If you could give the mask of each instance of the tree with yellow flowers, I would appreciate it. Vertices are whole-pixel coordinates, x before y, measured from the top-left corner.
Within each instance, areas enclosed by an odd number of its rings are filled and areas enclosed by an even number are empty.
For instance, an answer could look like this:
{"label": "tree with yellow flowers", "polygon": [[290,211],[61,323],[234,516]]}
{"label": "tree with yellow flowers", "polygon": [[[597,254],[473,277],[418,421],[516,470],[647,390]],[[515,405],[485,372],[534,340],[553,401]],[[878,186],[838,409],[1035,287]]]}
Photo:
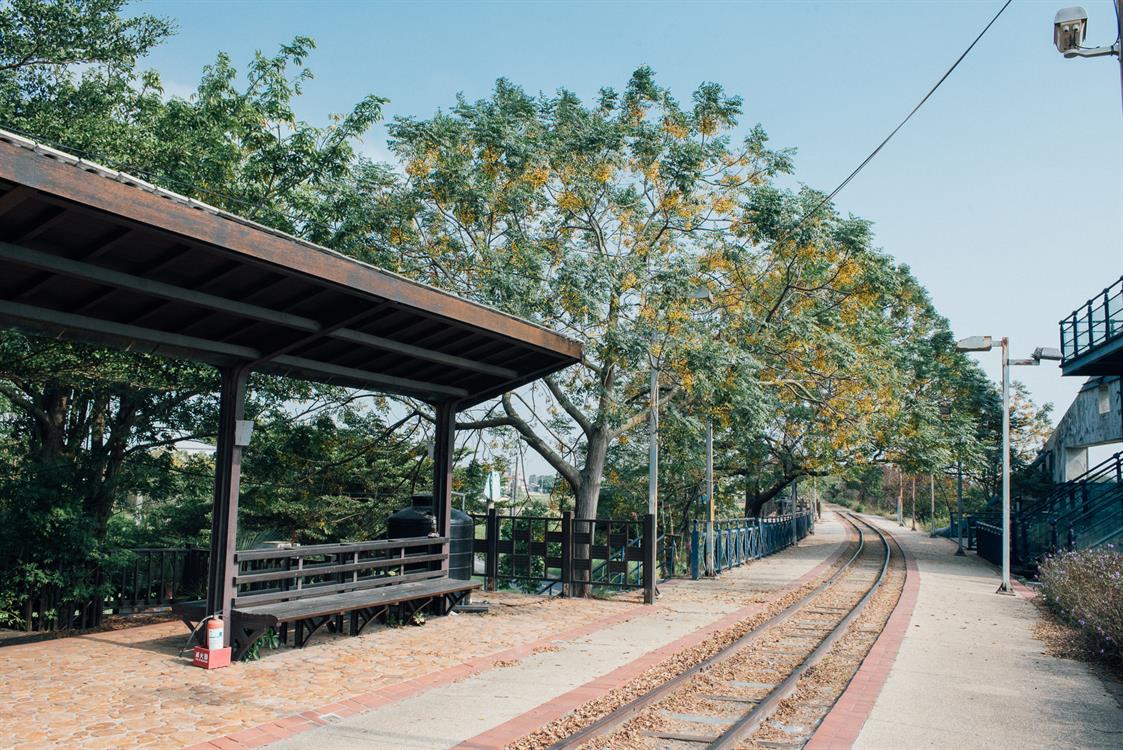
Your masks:
{"label": "tree with yellow flowers", "polygon": [[711,372],[726,371],[744,355],[699,314],[698,288],[706,284],[712,246],[744,220],[738,208],[752,192],[790,166],[787,152],[770,150],[759,126],[737,143],[728,136],[741,112],[741,101],[715,84],[702,84],[684,106],[658,85],[650,68],[639,68],[622,91],[606,88],[588,105],[568,91],[536,97],[501,79],[490,98],[473,103],[460,99],[450,111],[425,120],[397,119],[390,127],[392,149],[405,162],[406,184],[386,205],[384,239],[398,269],[571,335],[585,343],[583,364],[548,379],[530,396],[509,394],[460,428],[511,428],[558,471],[573,491],[579,517],[596,516],[607,451],[646,423],[649,372],[658,370],[662,404],[670,404],[691,392]]}

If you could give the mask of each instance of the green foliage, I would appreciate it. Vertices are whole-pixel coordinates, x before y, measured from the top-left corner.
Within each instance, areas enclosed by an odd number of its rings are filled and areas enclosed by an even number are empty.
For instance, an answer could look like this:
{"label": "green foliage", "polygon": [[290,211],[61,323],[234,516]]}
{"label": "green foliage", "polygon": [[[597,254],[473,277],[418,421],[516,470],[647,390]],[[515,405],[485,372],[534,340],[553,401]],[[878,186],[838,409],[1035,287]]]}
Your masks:
{"label": "green foliage", "polygon": [[[663,528],[680,529],[708,508],[702,457],[705,425],[713,423],[718,515],[755,513],[803,479],[836,476],[865,503],[882,491],[881,465],[924,475],[959,461],[981,487],[993,482],[1000,409],[993,388],[972,361],[952,350],[952,334],[912,272],[873,247],[868,221],[839,214],[811,189],[781,190],[771,180],[792,170],[791,151],[771,148],[761,126],[738,129],[743,102],[712,82],[701,85],[682,103],[643,66],[620,89],[604,88],[589,102],[566,90],[533,97],[505,78],[481,101],[461,99],[429,118],[398,118],[388,128],[403,174],[360,157],[353,144],[380,118],[385,100],[371,94],[323,126],[296,117],[314,43],[302,36],[239,67],[219,53],[190,97],[167,96],[157,75],[140,68],[144,57],[173,31],[169,21],[145,14],[123,15],[121,0],[13,0],[0,6],[0,124],[233,212],[535,321],[581,340],[584,362],[466,416],[462,429],[487,430],[498,451],[517,438],[544,457],[563,479],[550,490],[553,508],[573,508],[579,517],[640,515],[645,511],[649,373],[658,371]],[[217,376],[209,367],[1,332],[0,373],[0,617],[13,623],[21,596],[49,584],[76,596],[93,591],[96,569],[120,546],[207,544],[213,469],[206,455],[186,455],[170,447],[187,437],[208,442],[215,432]],[[277,378],[254,377],[247,410],[258,426],[243,465],[241,523],[244,533],[305,542],[370,538],[430,473],[420,404],[393,425],[384,400]],[[482,510],[486,476],[505,461],[479,454],[483,441],[453,479],[469,510]],[[1016,462],[1027,463],[1049,417],[1018,392],[1015,401]]]}
{"label": "green foliage", "polygon": [[280,639],[278,634],[274,628],[269,628],[264,634],[249,647],[243,655],[241,660],[246,662],[260,659],[260,651],[263,646],[271,650],[277,650],[280,646]]}
{"label": "green foliage", "polygon": [[[169,22],[145,14],[126,18],[117,0],[15,0],[0,7],[0,124],[257,220],[322,242],[345,241],[348,208],[379,178],[379,171],[356,157],[352,141],[380,117],[381,98],[370,96],[323,128],[296,119],[293,105],[310,73],[301,66],[314,45],[298,37],[273,56],[258,54],[240,73],[225,54],[205,70],[196,94],[187,99],[165,97],[157,75],[139,70],[139,60],[172,31]],[[6,470],[0,480],[0,549],[4,550],[0,592],[13,601],[47,583],[77,597],[91,590],[94,570],[113,543],[193,543],[205,541],[207,523],[201,499],[209,491],[210,477],[188,477],[205,468],[165,449],[185,437],[206,439],[215,432],[217,375],[210,367],[149,356],[68,344],[5,331],[0,334],[0,448]],[[250,417],[286,414],[287,405],[338,392],[263,376],[251,382]],[[131,529],[121,517],[110,523],[115,507],[132,495],[150,500]],[[334,476],[321,494],[352,491]],[[345,510],[339,502],[331,504],[337,516]]]}

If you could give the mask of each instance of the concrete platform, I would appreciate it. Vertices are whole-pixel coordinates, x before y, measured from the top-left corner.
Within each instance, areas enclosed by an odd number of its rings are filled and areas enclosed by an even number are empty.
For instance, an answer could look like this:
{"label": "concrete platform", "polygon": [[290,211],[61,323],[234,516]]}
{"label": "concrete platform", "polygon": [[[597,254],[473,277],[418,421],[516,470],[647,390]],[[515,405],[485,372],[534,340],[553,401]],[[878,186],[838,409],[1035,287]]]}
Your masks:
{"label": "concrete platform", "polygon": [[346,717],[322,716],[322,725],[266,746],[275,750],[371,748],[434,749],[455,747],[498,748],[624,683],[679,650],[704,641],[707,637],[764,607],[762,592],[772,592],[798,585],[820,574],[845,548],[847,533],[842,523],[830,513],[800,545],[763,560],[726,572],[716,580],[676,581],[662,586],[659,603],[618,622],[571,639],[558,639],[511,663],[430,688]]}
{"label": "concrete platform", "polygon": [[807,750],[931,748],[1123,748],[1123,709],[1101,681],[1082,663],[1048,656],[1031,632],[1038,616],[1030,593],[1022,587],[1018,597],[995,594],[1000,579],[993,566],[972,553],[956,558],[954,542],[901,528],[895,522],[867,517],[894,535],[915,562],[901,604],[845,695],[820,728]]}

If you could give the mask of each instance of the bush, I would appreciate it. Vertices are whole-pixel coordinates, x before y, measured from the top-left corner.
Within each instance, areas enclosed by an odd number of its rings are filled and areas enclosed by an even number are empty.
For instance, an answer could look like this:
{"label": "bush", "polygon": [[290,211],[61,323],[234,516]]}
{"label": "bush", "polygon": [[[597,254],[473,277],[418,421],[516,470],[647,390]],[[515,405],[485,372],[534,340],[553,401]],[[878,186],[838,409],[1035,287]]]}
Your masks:
{"label": "bush", "polygon": [[1097,549],[1063,553],[1050,557],[1041,564],[1039,574],[1046,603],[1061,617],[1080,628],[1100,654],[1118,660],[1123,658],[1123,556],[1111,544]]}

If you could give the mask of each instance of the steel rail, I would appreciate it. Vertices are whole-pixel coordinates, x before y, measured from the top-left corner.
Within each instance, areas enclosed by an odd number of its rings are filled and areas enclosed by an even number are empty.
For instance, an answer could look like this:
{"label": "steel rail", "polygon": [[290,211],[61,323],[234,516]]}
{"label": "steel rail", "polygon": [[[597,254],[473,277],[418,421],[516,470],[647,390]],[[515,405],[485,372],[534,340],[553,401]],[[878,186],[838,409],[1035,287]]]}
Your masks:
{"label": "steel rail", "polygon": [[861,554],[865,546],[864,535],[861,528],[848,515],[839,514],[857,533],[857,548],[848,560],[827,579],[810,592],[772,617],[756,626],[709,657],[617,708],[600,719],[549,746],[546,750],[569,750],[578,747],[623,725],[647,708],[675,691],[694,675],[734,655],[749,642],[765,632],[787,620],[825,590],[836,583]]}
{"label": "steel rail", "polygon": [[846,631],[849,625],[864,609],[885,580],[892,555],[890,542],[883,531],[867,521],[851,514],[846,514],[867,526],[879,536],[885,547],[885,555],[878,575],[872,586],[847,614],[805,659],[778,685],[715,740],[706,746],[708,750],[732,750],[753,734],[763,721],[770,716],[782,700],[793,694],[799,681],[806,672],[823,658],[834,644]]}

